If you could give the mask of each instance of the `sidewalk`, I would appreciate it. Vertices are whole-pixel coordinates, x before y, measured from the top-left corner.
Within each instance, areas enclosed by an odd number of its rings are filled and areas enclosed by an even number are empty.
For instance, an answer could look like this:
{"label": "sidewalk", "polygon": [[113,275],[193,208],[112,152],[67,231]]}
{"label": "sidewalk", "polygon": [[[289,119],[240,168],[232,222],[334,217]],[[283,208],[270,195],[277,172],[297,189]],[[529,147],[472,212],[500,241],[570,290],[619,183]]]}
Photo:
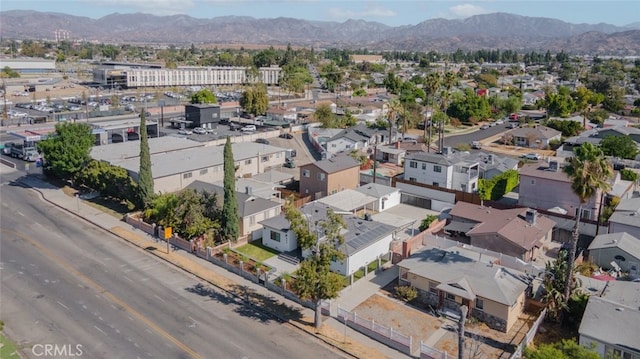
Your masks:
{"label": "sidewalk", "polygon": [[18,180],[23,184],[39,192],[46,201],[103,229],[215,286],[249,305],[258,307],[276,318],[310,334],[349,356],[360,358],[408,358],[407,356],[351,329],[333,318],[325,318],[323,327],[316,333],[313,323],[314,312],[309,309],[269,291],[264,287],[241,278],[207,261],[182,250],[173,248],[167,253],[165,241],[161,241],[94,207],[77,198],[66,195],[61,189],[50,184],[35,176],[26,176]]}

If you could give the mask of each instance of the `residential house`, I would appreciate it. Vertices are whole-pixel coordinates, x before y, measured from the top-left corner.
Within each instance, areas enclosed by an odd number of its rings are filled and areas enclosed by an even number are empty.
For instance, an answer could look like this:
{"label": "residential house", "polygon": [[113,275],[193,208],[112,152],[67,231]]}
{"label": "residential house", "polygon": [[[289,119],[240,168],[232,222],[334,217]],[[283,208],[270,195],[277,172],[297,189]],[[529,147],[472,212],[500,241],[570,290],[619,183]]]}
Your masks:
{"label": "residential house", "polygon": [[405,155],[404,172],[404,179],[434,186],[457,190],[465,192],[472,193],[477,190],[479,175],[479,169],[480,165],[478,161],[469,161],[464,154],[457,153],[453,153],[449,147],[442,153],[417,152]]}
{"label": "residential house", "polygon": [[[204,144],[182,139],[174,139],[170,136],[149,139],[154,190],[158,193],[163,193],[179,191],[195,181],[201,181],[211,183],[223,180],[224,146],[205,146]],[[253,176],[271,168],[279,168],[284,164],[286,149],[273,146],[249,142],[243,143],[232,143],[232,150],[236,169],[236,175],[244,177]],[[133,179],[137,181],[139,170],[139,143],[134,141],[93,147],[91,154],[92,158],[105,161],[113,165],[123,167]]]}
{"label": "residential house", "polygon": [[[347,227],[341,233],[344,238],[344,244],[339,248],[345,255],[345,259],[341,261],[332,261],[331,270],[344,275],[350,275],[368,264],[389,253],[389,247],[393,237],[393,233],[396,227],[378,222],[363,219],[353,215],[344,215],[344,220]],[[282,252],[293,251],[299,247],[295,233],[291,230],[289,221],[282,215],[260,222],[263,226],[263,245]],[[321,242],[325,236],[321,233],[319,224],[327,219],[327,209],[339,210],[318,202],[311,202],[299,209],[307,219],[311,230],[316,232]],[[311,251],[307,251],[308,256]]]}
{"label": "residential house", "polygon": [[[523,165],[519,170],[520,179],[518,205],[525,207],[562,212],[569,215],[576,215],[578,209],[581,204],[578,196],[572,191],[570,178],[562,169],[562,165],[555,161],[541,164],[537,163]],[[633,190],[633,183],[621,179],[619,172],[615,172],[615,177],[610,180],[611,188],[605,195],[609,197],[618,197],[623,199],[629,197]],[[593,220],[597,218],[603,198],[601,191],[597,190],[595,194],[584,203],[582,203],[582,218]]]}
{"label": "residential house", "polygon": [[485,179],[490,179],[503,173],[509,170],[518,170],[519,160],[506,156],[500,156],[492,153],[474,152],[467,155],[467,159],[471,161],[477,161],[480,166],[480,178]]}
{"label": "residential house", "polygon": [[640,276],[640,238],[635,237],[625,232],[619,232],[617,233],[601,234],[595,237],[589,247],[589,261],[607,270],[619,270],[623,272],[628,272],[630,276],[635,278]]}
{"label": "residential house", "polygon": [[[518,205],[520,206],[545,210],[549,210],[557,207],[563,209],[568,215],[575,215],[581,203],[579,197],[575,194],[571,188],[571,182],[567,174],[565,174],[559,164],[552,160],[549,164],[542,164],[536,163],[523,165],[519,170],[519,192]],[[598,213],[598,209],[601,203],[601,191],[599,190],[582,205],[582,218],[596,220]]]}
{"label": "residential house", "polygon": [[381,162],[390,163],[400,166],[403,165],[406,154],[418,152],[427,152],[428,147],[425,143],[420,143],[416,140],[404,140],[402,141],[397,141],[390,145],[379,145],[376,149],[376,160]]}
{"label": "residential house", "polygon": [[343,152],[349,152],[353,150],[365,150],[369,148],[369,146],[379,143],[384,136],[389,131],[382,131],[370,128],[363,124],[358,124],[356,126],[343,130],[327,140],[324,146],[328,153],[327,157],[331,157]]}
{"label": "residential house", "polygon": [[300,193],[304,195],[311,195],[313,199],[318,199],[328,195],[336,193],[345,189],[354,189],[358,187],[359,183],[359,173],[360,163],[347,154],[334,157],[300,166]]}
{"label": "residential house", "polygon": [[602,357],[610,357],[636,359],[640,359],[640,342],[639,338],[640,328],[640,283],[624,281],[609,281],[601,294],[591,295],[588,300],[579,328],[579,344],[585,346],[595,345],[594,349]]}
{"label": "residential house", "polygon": [[508,255],[529,262],[535,259],[542,247],[551,242],[555,222],[547,217],[539,215],[534,209],[520,208],[501,210],[460,201],[456,203],[449,214],[451,218],[445,229],[454,236],[465,236],[461,241],[472,245]]}
{"label": "residential house", "polygon": [[[278,216],[281,212],[281,203],[274,201],[254,196],[248,190],[245,192],[236,192],[236,198],[238,209],[239,225],[240,237],[249,236],[249,240],[255,240],[260,239],[263,233],[261,221]],[[218,199],[218,205],[221,209],[224,202],[224,187],[200,181],[193,181],[187,188],[216,194]]]}
{"label": "residential house", "polygon": [[640,238],[640,198],[635,197],[621,200],[609,219],[610,233],[614,233],[625,232],[637,238]]}
{"label": "residential house", "polygon": [[271,107],[266,111],[266,116],[273,120],[278,121],[295,122],[297,119],[297,113],[295,108]]}
{"label": "residential house", "polygon": [[398,263],[399,271],[399,285],[411,285],[419,291],[419,300],[446,313],[459,313],[459,307],[465,304],[468,308],[468,317],[475,317],[494,329],[507,332],[512,328],[525,307],[525,293],[530,284],[530,279],[524,273],[497,265],[496,259],[485,254],[473,252],[462,247],[449,248],[451,249],[427,248],[419,251]]}
{"label": "residential house", "polygon": [[543,149],[549,147],[551,141],[561,141],[561,133],[560,131],[544,126],[536,125],[533,127],[525,127],[517,128],[509,131],[504,135],[512,137],[514,145],[524,147]]}

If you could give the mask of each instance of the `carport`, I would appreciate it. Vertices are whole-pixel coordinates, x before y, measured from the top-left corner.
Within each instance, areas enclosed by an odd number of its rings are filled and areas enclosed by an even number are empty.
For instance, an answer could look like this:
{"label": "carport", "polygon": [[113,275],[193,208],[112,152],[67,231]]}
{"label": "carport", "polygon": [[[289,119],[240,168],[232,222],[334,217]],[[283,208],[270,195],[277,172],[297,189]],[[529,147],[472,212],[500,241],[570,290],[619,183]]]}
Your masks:
{"label": "carport", "polygon": [[343,211],[353,212],[354,213],[361,209],[366,211],[368,207],[372,211],[378,199],[376,198],[351,189],[345,189],[345,190],[326,197],[320,198],[318,202],[328,205]]}

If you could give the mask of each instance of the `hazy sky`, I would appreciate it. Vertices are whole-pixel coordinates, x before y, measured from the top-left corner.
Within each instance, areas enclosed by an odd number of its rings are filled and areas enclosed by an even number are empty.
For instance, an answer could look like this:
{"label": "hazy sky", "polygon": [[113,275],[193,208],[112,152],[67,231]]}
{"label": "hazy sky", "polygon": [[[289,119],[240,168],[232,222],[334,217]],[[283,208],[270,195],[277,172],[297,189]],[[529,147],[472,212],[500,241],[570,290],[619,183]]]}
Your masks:
{"label": "hazy sky", "polygon": [[640,21],[640,0],[617,1],[571,0],[558,1],[546,0],[523,1],[519,0],[482,0],[461,2],[448,0],[406,0],[384,1],[358,0],[331,1],[317,0],[178,0],[1,0],[0,11],[20,9],[62,13],[97,18],[113,13],[131,13],[140,12],[161,15],[185,14],[198,18],[208,18],[231,15],[264,18],[289,17],[309,20],[342,21],[349,19],[360,19],[379,22],[392,26],[411,25],[433,18],[463,18],[482,13],[504,12],[526,16],[555,18],[572,23],[607,23],[621,26]]}

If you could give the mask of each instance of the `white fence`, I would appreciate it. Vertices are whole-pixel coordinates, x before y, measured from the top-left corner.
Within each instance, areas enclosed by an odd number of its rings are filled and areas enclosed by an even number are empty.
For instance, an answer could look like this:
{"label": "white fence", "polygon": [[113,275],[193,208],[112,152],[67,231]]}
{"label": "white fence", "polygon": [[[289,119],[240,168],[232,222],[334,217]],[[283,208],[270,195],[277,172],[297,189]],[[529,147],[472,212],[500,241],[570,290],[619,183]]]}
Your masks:
{"label": "white fence", "polygon": [[404,335],[396,331],[391,327],[387,327],[383,325],[375,323],[375,320],[371,320],[356,316],[358,315],[338,307],[337,310],[338,318],[354,329],[359,331],[366,335],[378,340],[390,346],[407,354],[411,355],[411,350],[413,341],[411,336]]}
{"label": "white fence", "polygon": [[420,344],[420,359],[447,359],[449,354],[445,351],[443,352],[430,347],[425,344],[421,341]]}
{"label": "white fence", "polygon": [[515,352],[511,355],[510,359],[518,359],[522,357],[522,352],[526,347],[534,338],[538,331],[539,327],[546,316],[547,309],[545,308],[540,314],[534,323],[525,336],[523,341],[518,346]]}

